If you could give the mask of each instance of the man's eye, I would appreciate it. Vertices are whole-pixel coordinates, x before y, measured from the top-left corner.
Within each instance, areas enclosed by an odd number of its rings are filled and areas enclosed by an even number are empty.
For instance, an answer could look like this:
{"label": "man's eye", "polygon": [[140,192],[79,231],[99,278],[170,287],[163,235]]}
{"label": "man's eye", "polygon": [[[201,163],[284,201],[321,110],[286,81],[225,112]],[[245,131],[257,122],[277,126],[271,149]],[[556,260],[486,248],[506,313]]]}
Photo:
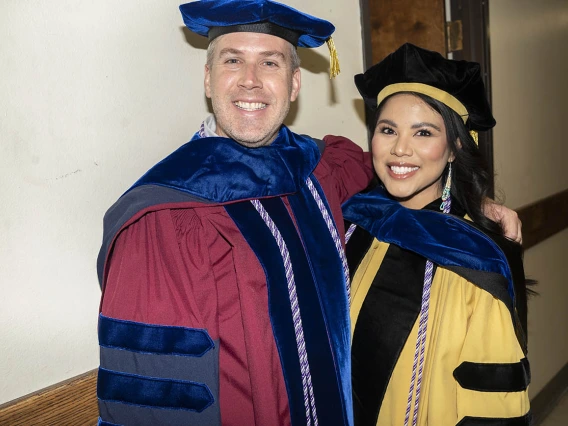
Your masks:
{"label": "man's eye", "polygon": [[277,63],[275,62],[269,61],[265,61],[264,64],[269,67],[277,67]]}
{"label": "man's eye", "polygon": [[240,61],[237,59],[227,59],[225,63],[230,64],[236,64]]}

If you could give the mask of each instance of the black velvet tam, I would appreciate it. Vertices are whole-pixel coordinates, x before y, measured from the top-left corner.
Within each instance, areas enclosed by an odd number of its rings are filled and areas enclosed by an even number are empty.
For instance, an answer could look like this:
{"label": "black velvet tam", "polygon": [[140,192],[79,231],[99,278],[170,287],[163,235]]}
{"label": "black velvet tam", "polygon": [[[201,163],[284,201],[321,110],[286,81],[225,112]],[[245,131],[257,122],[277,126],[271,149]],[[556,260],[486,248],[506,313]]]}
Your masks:
{"label": "black velvet tam", "polygon": [[304,13],[286,5],[267,0],[200,0],[181,5],[180,9],[185,24],[190,30],[211,40],[220,35],[232,32],[253,32],[271,34],[284,39],[296,46],[311,48],[321,46],[331,35],[336,28],[329,22]]}
{"label": "black velvet tam", "polygon": [[[385,92],[413,91],[403,86],[390,86],[401,83],[418,83],[434,88],[433,92],[440,96],[432,96],[427,87],[417,91],[434,97],[449,106],[465,118],[469,115],[466,122],[470,130],[484,131],[494,127],[496,123],[486,96],[485,87],[481,77],[480,65],[474,62],[450,60],[435,52],[407,43],[378,63],[370,68],[363,74],[355,75],[355,83],[366,104],[373,108],[377,108],[377,96],[386,88]],[[453,107],[456,103],[453,97],[459,101],[458,108]],[[459,102],[467,111],[460,111]]]}

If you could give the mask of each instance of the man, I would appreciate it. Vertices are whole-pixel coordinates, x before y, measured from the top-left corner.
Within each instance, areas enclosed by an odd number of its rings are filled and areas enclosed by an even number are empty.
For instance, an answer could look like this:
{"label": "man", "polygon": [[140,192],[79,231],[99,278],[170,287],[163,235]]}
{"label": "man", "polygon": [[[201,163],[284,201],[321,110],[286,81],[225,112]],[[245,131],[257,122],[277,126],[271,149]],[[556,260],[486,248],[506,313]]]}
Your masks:
{"label": "man", "polygon": [[316,47],[328,40],[334,28],[330,23],[269,0],[202,0],[180,6],[186,25],[195,32],[210,38],[205,75],[205,92],[212,102],[215,117],[209,117],[191,140],[146,173],[105,215],[105,233],[97,267],[103,291],[98,331],[101,350],[98,389],[101,424],[282,425],[352,425],[349,345],[348,279],[342,245],[344,232],[340,204],[367,185],[372,174],[360,148],[344,138],[328,136],[321,141],[292,133],[282,123],[299,92],[301,79],[296,47]]}
{"label": "man", "polygon": [[344,138],[326,137],[324,142],[295,134],[281,124],[300,90],[301,78],[296,47],[320,47],[335,29],[329,22],[304,14],[286,6],[264,0],[240,1],[199,1],[180,6],[187,27],[211,39],[205,69],[205,94],[211,98],[214,112],[191,141],[147,172],[107,213],[99,269],[103,291],[99,329],[101,353],[98,388],[102,424],[280,425],[299,424],[352,425],[349,350],[348,303],[342,241],[344,232],[340,204],[367,185],[372,174],[361,149]]}

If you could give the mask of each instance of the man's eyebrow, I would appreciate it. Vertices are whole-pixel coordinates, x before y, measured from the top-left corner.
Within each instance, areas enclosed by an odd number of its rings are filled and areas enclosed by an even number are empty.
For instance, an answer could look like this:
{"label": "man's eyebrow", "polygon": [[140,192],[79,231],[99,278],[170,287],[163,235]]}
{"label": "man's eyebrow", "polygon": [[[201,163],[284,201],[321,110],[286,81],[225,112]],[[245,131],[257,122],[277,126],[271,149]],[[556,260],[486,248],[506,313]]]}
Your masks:
{"label": "man's eyebrow", "polygon": [[428,122],[419,122],[421,123],[417,123],[411,126],[412,129],[416,129],[422,127],[431,127],[437,130],[437,131],[441,131],[441,128],[438,126],[432,123]]}
{"label": "man's eyebrow", "polygon": [[224,48],[219,52],[219,56],[232,55],[239,55],[243,53],[242,51],[237,49],[231,48]]}
{"label": "man's eyebrow", "polygon": [[[233,48],[225,48],[219,51],[219,57],[221,57],[229,55],[240,55],[244,54],[244,52],[240,50]],[[282,59],[286,58],[284,54],[281,52],[277,50],[272,50],[268,51],[263,51],[258,54],[264,57],[278,57]]]}
{"label": "man's eyebrow", "polygon": [[282,52],[274,50],[275,51],[268,51],[260,52],[260,55],[266,57],[271,57],[276,56],[282,59],[285,59],[285,56]]}

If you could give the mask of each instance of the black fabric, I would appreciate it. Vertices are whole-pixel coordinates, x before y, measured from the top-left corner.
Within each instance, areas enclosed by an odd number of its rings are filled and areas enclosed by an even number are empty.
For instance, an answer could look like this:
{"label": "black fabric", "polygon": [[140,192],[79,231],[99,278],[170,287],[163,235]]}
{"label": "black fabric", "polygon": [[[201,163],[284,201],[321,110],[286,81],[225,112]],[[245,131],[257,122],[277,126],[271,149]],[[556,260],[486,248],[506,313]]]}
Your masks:
{"label": "black fabric", "polygon": [[512,275],[515,293],[514,307],[515,311],[514,323],[517,336],[525,355],[528,351],[527,344],[528,346],[527,335],[528,335],[527,322],[528,309],[527,304],[527,289],[528,281],[525,277],[524,267],[522,262],[523,254],[521,245],[502,236],[494,235],[490,235],[506,256]]}
{"label": "black fabric", "polygon": [[[321,154],[325,151],[326,145],[325,141],[316,138],[312,138],[313,140],[316,144]],[[302,135],[304,136],[309,137],[311,136],[306,135]]]}
{"label": "black fabric", "polygon": [[269,22],[260,22],[258,23],[242,24],[230,26],[222,26],[212,27],[209,31],[208,36],[209,42],[224,34],[239,32],[249,32],[269,34],[276,36],[285,40],[296,46],[298,45],[298,41],[301,34],[293,30],[279,26],[279,25]]}
{"label": "black fabric", "polygon": [[464,105],[469,114],[468,124],[472,130],[487,130],[495,126],[496,122],[492,115],[489,103],[485,95],[485,87],[481,76],[480,65],[473,62],[449,60],[436,52],[423,49],[412,44],[406,43],[377,64],[368,69],[364,74],[355,75],[355,83],[366,104],[373,108],[377,108],[377,96],[384,87],[398,83],[421,83],[437,88],[454,96]]}
{"label": "black fabric", "polygon": [[355,424],[359,426],[376,425],[380,408],[392,373],[410,333],[418,317],[420,310],[426,259],[412,252],[391,244],[377,273],[360,311],[354,333],[352,347],[352,369]]}
{"label": "black fabric", "polygon": [[530,426],[532,423],[532,415],[530,411],[525,415],[520,417],[510,418],[493,418],[471,417],[468,416],[463,418],[456,426]]}
{"label": "black fabric", "polygon": [[530,382],[531,378],[530,367],[527,359],[525,358],[516,363],[485,363],[463,362],[453,372],[454,377],[462,388],[482,392],[518,392],[526,390]]}
{"label": "black fabric", "polygon": [[[356,271],[372,244],[374,237],[361,227],[356,227],[347,245],[346,254],[347,261],[350,274],[350,279],[352,279]],[[348,230],[351,225],[350,221],[344,221],[345,230]]]}
{"label": "black fabric", "polygon": [[[450,214],[462,218],[466,215],[466,211],[456,200],[452,198],[452,201],[450,210]],[[428,210],[433,211],[442,212],[441,204],[443,202],[441,197],[438,198],[422,208],[424,210]]]}

